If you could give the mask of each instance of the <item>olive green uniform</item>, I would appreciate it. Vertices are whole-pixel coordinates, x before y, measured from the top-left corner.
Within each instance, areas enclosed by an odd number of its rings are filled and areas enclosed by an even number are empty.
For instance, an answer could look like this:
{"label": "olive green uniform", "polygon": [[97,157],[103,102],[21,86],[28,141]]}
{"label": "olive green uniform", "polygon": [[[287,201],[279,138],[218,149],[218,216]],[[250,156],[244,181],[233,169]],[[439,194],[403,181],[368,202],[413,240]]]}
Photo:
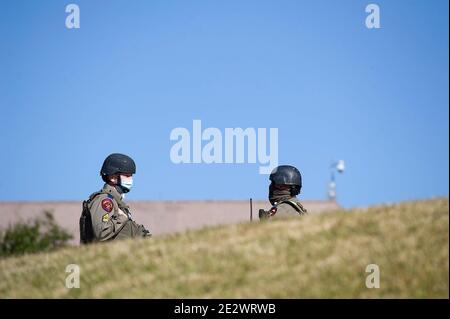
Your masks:
{"label": "olive green uniform", "polygon": [[102,190],[91,195],[92,200],[90,202],[88,207],[91,215],[93,230],[96,241],[104,241],[116,239],[130,238],[151,236],[150,232],[142,225],[137,224],[136,222],[132,220],[129,206],[123,201],[121,196],[115,187],[105,184]]}
{"label": "olive green uniform", "polygon": [[265,219],[269,218],[271,219],[276,218],[280,218],[292,216],[300,216],[308,213],[307,211],[295,196],[288,199],[279,202],[274,204],[271,209],[267,211],[263,210],[259,212],[260,219]]}

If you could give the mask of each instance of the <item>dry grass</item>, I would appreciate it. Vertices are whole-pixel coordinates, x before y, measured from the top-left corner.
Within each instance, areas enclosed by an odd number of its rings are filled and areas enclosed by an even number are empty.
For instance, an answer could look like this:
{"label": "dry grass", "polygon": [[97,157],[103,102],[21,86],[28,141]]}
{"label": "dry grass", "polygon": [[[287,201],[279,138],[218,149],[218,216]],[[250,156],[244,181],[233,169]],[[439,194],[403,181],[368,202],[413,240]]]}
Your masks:
{"label": "dry grass", "polygon": [[[449,206],[447,198],[375,207],[363,210],[355,210],[267,222],[210,228],[178,235],[159,237],[149,240],[127,241],[81,247],[73,247],[47,254],[37,254],[0,260],[0,298],[9,298],[193,298],[448,298],[449,266]],[[81,289],[66,289],[65,284],[65,267],[69,264],[79,264],[81,271]],[[365,285],[367,264],[379,264],[381,275],[381,288],[369,290]]]}

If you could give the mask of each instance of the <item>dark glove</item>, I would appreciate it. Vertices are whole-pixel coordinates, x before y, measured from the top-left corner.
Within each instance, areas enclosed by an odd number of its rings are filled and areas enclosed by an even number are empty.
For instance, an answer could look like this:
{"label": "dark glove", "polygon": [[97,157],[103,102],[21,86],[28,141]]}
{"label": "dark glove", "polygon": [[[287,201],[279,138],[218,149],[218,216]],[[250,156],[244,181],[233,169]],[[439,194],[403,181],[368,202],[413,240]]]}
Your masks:
{"label": "dark glove", "polygon": [[260,220],[267,219],[269,216],[270,215],[268,211],[266,211],[263,209],[259,209],[259,218]]}
{"label": "dark glove", "polygon": [[140,225],[141,230],[143,238],[144,237],[151,237],[152,235],[149,230],[148,230],[142,225]]}

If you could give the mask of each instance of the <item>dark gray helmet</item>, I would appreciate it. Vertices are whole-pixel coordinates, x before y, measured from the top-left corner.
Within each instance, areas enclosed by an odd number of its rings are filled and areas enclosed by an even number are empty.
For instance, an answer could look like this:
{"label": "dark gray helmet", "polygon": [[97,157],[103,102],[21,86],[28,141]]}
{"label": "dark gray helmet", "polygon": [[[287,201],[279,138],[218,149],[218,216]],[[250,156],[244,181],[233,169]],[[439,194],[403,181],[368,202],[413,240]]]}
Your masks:
{"label": "dark gray helmet", "polygon": [[300,173],[298,169],[293,166],[287,165],[282,165],[275,168],[270,175],[269,179],[276,185],[288,185],[297,186],[300,191],[302,184],[302,178]]}
{"label": "dark gray helmet", "polygon": [[126,155],[117,153],[113,153],[108,156],[104,161],[100,173],[100,175],[104,176],[111,175],[119,173],[131,174],[135,174],[136,170],[136,166],[133,159]]}

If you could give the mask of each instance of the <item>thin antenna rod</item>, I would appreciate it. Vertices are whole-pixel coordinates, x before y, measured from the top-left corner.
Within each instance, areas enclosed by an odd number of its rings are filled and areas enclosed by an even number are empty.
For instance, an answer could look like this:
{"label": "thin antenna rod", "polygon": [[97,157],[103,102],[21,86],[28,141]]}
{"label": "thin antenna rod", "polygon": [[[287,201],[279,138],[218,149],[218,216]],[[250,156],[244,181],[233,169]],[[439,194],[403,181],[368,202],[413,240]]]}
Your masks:
{"label": "thin antenna rod", "polygon": [[253,218],[252,209],[252,198],[250,198],[250,220],[252,223],[252,216]]}

